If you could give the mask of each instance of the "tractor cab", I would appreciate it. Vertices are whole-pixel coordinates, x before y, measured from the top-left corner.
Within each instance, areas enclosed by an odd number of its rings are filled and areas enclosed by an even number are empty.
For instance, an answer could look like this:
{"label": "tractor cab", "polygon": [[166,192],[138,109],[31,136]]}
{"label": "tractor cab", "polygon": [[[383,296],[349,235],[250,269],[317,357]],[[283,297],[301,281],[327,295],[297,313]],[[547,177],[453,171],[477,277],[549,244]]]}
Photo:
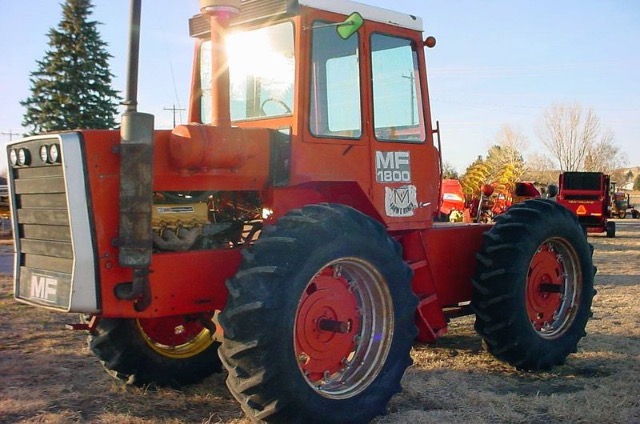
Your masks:
{"label": "tractor cab", "polygon": [[[274,220],[291,208],[336,196],[346,203],[368,212],[392,228],[425,227],[437,211],[439,170],[439,153],[433,142],[428,103],[421,20],[413,16],[346,1],[337,3],[315,0],[285,1],[275,1],[267,14],[259,1],[244,1],[236,15],[230,15],[226,9],[219,13],[201,13],[190,20],[190,34],[196,41],[189,121],[219,128],[229,125],[237,135],[233,143],[242,144],[242,129],[268,128],[277,134],[272,135],[270,209]],[[174,144],[197,137],[195,128],[178,128],[174,132]],[[199,161],[185,164],[190,168],[213,165]],[[209,129],[212,140],[219,130]],[[202,141],[207,146],[215,141]],[[297,187],[293,196],[291,187]]]}

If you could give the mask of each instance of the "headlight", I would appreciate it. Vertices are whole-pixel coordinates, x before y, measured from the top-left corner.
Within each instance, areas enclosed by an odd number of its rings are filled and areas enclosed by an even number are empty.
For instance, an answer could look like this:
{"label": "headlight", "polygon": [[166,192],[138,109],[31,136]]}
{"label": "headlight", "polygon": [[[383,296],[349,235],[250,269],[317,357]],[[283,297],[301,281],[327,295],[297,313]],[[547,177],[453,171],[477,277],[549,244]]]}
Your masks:
{"label": "headlight", "polygon": [[47,163],[57,163],[60,159],[59,149],[59,145],[55,144],[50,145],[42,145],[39,150],[39,154],[42,162]]}
{"label": "headlight", "polygon": [[48,146],[44,145],[42,145],[39,150],[40,157],[42,161],[42,162],[47,163],[49,160],[49,150]]}
{"label": "headlight", "polygon": [[60,158],[60,154],[59,145],[57,144],[52,144],[49,148],[49,158],[51,162],[51,163],[55,163],[59,162]]}
{"label": "headlight", "polygon": [[18,155],[16,149],[11,149],[9,153],[9,156],[10,162],[12,166],[16,166],[18,162]]}
{"label": "headlight", "polygon": [[30,151],[25,148],[20,148],[17,153],[18,157],[17,163],[21,166],[25,166],[30,164],[31,160]]}

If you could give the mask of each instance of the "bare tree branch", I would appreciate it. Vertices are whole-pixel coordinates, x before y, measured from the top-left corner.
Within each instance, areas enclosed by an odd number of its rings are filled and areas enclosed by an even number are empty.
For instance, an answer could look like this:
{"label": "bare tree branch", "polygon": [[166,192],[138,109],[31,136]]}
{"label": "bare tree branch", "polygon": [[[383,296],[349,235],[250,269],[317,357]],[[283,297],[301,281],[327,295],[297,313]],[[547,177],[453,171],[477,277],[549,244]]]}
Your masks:
{"label": "bare tree branch", "polygon": [[576,103],[572,105],[555,104],[544,111],[542,121],[536,129],[536,134],[544,146],[549,150],[549,154],[556,160],[561,172],[589,170],[607,172],[624,163],[624,159],[619,149],[613,142],[614,136],[610,130],[602,130],[599,118],[590,107],[585,112],[581,105]]}

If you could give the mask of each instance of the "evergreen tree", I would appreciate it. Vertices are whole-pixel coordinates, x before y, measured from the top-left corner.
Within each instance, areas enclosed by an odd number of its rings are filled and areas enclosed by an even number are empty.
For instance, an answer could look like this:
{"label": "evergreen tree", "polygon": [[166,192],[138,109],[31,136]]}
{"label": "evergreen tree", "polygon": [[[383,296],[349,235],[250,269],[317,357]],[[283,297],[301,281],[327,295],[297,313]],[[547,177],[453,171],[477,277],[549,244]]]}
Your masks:
{"label": "evergreen tree", "polygon": [[635,178],[633,186],[633,190],[640,190],[640,174]]}
{"label": "evergreen tree", "polygon": [[48,34],[49,40],[49,48],[45,53],[45,57],[37,62],[37,70],[31,73],[31,96],[20,103],[27,109],[23,117],[23,125],[31,130],[32,134],[45,132],[83,128],[88,129],[106,129],[116,127],[115,117],[120,94],[111,87],[112,74],[109,69],[109,60],[112,56],[106,51],[107,43],[101,40],[97,27],[98,22],[88,20],[93,8],[90,0],[66,0],[62,7],[63,15],[57,29],[51,29]]}

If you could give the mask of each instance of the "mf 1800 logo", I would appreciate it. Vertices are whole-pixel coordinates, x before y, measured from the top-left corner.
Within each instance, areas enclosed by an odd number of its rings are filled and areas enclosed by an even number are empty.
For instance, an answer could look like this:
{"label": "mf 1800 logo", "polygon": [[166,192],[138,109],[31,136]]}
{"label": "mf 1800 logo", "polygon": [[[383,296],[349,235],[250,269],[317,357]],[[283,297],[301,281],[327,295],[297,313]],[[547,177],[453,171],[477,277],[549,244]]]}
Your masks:
{"label": "mf 1800 logo", "polygon": [[51,303],[55,303],[57,298],[58,280],[47,276],[32,274],[31,278],[30,297],[35,298]]}
{"label": "mf 1800 logo", "polygon": [[408,151],[404,151],[386,152],[376,151],[376,181],[380,183],[411,183],[410,159],[410,155]]}

